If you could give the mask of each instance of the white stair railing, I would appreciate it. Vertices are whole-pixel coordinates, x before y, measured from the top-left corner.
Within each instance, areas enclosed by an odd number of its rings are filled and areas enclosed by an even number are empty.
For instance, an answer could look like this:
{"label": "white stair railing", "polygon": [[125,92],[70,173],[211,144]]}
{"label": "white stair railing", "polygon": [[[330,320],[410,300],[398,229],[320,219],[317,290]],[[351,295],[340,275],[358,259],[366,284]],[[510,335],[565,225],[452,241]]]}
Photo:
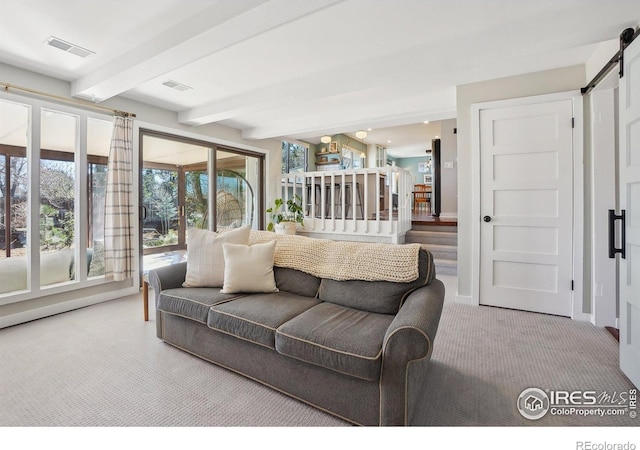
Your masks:
{"label": "white stair railing", "polygon": [[411,212],[412,178],[406,170],[393,166],[382,168],[308,172],[285,174],[281,178],[281,197],[286,201],[296,195],[300,197],[305,214],[305,224],[303,232],[345,235],[358,235],[360,240],[370,237],[374,240],[386,240],[396,243],[403,242],[405,233],[411,229]]}

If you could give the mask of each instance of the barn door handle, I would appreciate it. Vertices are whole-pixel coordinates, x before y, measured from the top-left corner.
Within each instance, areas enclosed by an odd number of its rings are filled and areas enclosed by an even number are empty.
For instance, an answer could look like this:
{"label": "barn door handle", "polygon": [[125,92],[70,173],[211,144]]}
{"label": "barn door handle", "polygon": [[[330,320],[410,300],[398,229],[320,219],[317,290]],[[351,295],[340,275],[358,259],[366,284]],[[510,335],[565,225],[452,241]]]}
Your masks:
{"label": "barn door handle", "polygon": [[[625,223],[625,210],[621,210],[621,215],[616,215],[614,210],[608,210],[608,217],[609,225],[608,229],[609,249],[609,258],[615,258],[615,253],[620,253],[622,258],[625,259],[626,236]],[[615,248],[615,224],[616,220],[621,220],[621,248]]]}

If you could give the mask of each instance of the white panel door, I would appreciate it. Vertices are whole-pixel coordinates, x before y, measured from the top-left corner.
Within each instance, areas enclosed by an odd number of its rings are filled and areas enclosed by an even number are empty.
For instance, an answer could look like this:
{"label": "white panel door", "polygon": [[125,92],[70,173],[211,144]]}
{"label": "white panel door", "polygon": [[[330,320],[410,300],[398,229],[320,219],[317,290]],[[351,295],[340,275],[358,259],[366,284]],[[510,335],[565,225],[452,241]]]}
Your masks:
{"label": "white panel door", "polygon": [[621,209],[625,211],[626,223],[625,236],[626,234],[625,257],[620,260],[620,368],[638,388],[640,385],[640,39],[636,39],[624,52],[624,75],[619,84],[620,155],[619,184]]}
{"label": "white panel door", "polygon": [[571,316],[572,306],[573,224],[573,166],[572,99],[480,110],[481,218],[480,235],[480,304],[567,316]]}

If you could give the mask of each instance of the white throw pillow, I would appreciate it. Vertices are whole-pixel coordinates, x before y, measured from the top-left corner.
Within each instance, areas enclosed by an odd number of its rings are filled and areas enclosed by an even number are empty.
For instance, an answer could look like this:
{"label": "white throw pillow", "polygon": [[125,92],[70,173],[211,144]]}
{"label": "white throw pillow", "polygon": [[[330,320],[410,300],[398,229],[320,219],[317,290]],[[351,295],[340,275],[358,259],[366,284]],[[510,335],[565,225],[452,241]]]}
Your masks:
{"label": "white throw pillow", "polygon": [[225,260],[224,285],[221,293],[229,294],[236,293],[261,293],[278,292],[275,281],[273,269],[276,240],[261,244],[247,245],[223,244],[223,248]]}
{"label": "white throw pillow", "polygon": [[189,229],[187,241],[187,270],[185,279],[183,287],[222,287],[224,282],[225,261],[222,247],[222,243],[248,244],[250,227],[242,227],[219,233],[201,229]]}

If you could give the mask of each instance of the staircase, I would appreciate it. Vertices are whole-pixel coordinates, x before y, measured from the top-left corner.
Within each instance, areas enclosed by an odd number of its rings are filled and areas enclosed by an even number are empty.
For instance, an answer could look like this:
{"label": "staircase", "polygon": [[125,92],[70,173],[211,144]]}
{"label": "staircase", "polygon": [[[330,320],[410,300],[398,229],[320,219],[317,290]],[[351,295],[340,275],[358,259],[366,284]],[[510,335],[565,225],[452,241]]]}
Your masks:
{"label": "staircase", "polygon": [[411,230],[406,233],[405,239],[405,243],[419,243],[433,254],[436,267],[436,274],[441,275],[457,275],[457,227],[455,224],[449,225],[422,223],[418,223],[414,222]]}

